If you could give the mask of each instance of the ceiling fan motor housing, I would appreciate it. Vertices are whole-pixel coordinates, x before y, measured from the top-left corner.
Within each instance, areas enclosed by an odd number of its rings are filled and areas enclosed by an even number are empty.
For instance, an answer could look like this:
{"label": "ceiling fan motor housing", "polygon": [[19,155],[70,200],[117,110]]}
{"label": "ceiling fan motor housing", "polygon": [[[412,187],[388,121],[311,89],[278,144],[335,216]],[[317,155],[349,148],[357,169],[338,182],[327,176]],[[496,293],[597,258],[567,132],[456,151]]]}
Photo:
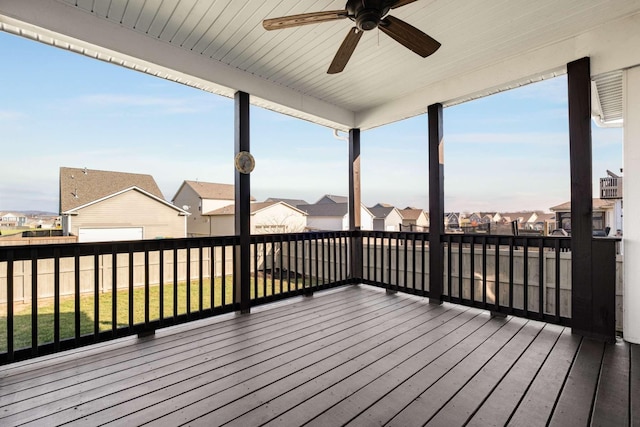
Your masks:
{"label": "ceiling fan motor housing", "polygon": [[350,0],[347,2],[346,9],[350,18],[355,21],[357,28],[363,31],[368,31],[377,28],[380,21],[389,11],[391,5],[393,5],[396,1],[380,0]]}

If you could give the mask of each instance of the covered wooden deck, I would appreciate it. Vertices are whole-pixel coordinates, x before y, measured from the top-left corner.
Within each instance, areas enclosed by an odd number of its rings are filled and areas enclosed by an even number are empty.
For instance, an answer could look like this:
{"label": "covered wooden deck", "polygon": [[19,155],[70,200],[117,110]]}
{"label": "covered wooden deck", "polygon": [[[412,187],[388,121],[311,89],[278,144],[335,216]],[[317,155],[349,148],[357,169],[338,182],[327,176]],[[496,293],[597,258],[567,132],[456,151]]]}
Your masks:
{"label": "covered wooden deck", "polygon": [[255,308],[250,315],[229,314],[158,331],[155,336],[140,338],[132,337],[0,367],[0,425],[58,425],[68,423],[79,425],[226,425],[329,426],[338,425],[527,425],[640,425],[640,347],[619,341],[613,346],[572,335],[569,328],[514,317],[491,318],[488,312],[452,304],[432,305],[426,299],[360,285],[343,287]]}

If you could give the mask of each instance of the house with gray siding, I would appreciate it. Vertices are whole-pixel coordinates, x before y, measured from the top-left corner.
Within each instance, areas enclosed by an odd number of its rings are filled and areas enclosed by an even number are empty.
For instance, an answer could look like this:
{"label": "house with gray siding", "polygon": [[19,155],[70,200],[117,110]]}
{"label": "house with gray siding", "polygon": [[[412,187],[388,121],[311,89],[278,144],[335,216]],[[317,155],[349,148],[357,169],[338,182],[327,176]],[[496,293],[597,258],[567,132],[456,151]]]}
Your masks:
{"label": "house with gray siding", "polygon": [[403,217],[398,209],[390,205],[379,204],[367,209],[374,215],[373,224],[373,230],[378,231],[400,231],[401,225],[403,221]]}

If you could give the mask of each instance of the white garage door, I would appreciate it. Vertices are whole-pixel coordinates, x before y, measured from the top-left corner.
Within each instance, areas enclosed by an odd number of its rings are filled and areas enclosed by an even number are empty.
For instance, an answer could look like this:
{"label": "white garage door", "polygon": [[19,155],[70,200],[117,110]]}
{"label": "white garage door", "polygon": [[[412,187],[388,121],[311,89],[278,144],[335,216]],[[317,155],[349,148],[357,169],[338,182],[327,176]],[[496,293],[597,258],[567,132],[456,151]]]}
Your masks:
{"label": "white garage door", "polygon": [[124,228],[80,228],[78,242],[120,241],[133,240],[141,240],[143,237],[143,227],[126,227]]}

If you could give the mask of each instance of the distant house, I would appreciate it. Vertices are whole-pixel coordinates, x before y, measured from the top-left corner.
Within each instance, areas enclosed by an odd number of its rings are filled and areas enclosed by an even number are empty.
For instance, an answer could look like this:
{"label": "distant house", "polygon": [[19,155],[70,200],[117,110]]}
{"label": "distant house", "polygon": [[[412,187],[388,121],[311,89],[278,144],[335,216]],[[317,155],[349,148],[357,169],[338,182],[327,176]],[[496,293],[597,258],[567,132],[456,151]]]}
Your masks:
{"label": "distant house", "polygon": [[367,209],[374,215],[373,224],[373,230],[380,231],[400,231],[403,218],[399,210],[392,206],[382,206],[382,203]]}
{"label": "distant house", "polygon": [[411,231],[428,231],[429,223],[429,218],[428,214],[423,209],[412,207],[408,207],[400,211],[403,219],[402,220],[403,227]]}
{"label": "distant house", "polygon": [[[307,229],[312,230],[349,230],[349,220],[348,203],[339,203],[323,198],[319,200],[326,200],[321,203],[301,205],[296,207],[307,214]],[[373,224],[374,216],[365,206],[361,204],[361,230],[373,230]]]}
{"label": "distant house", "polygon": [[511,223],[516,222],[519,228],[524,228],[524,226],[531,218],[531,217],[535,215],[533,212],[528,212],[523,211],[519,212],[515,212],[509,213],[511,212],[500,213],[501,218],[500,221],[502,223]]}
{"label": "distant house", "polygon": [[549,235],[556,227],[556,213],[546,213],[537,211],[529,220],[525,226],[525,229],[530,230],[542,231],[544,235]]}
{"label": "distant house", "polygon": [[[614,209],[615,205],[613,201],[594,198],[592,204],[592,212],[593,230],[595,231],[604,232],[608,226],[611,235],[611,228],[615,232],[614,228],[615,224]],[[571,232],[571,203],[569,201],[550,208],[551,211],[555,213],[556,219],[556,229],[563,229],[569,233]]]}
{"label": "distant house", "polygon": [[[235,190],[233,184],[210,183],[206,182],[185,180],[181,185],[172,200],[173,204],[189,212],[191,215],[187,223],[187,235],[191,237],[211,235],[212,226],[210,222],[212,218],[208,215],[204,215],[205,212],[211,212],[229,205],[235,203]],[[251,201],[256,201],[252,196]]]}
{"label": "distant house", "polygon": [[25,215],[9,212],[0,212],[0,227],[22,227],[26,225],[27,219]]}
{"label": "distant house", "polygon": [[[260,202],[251,204],[250,222],[251,226],[251,234],[289,233],[305,231],[307,225],[306,218],[307,214],[295,207],[283,202],[269,201],[271,202]],[[235,205],[232,204],[203,214],[212,218],[210,222],[211,226],[210,235],[219,236],[227,236],[235,234]]]}
{"label": "distant house", "polygon": [[445,213],[444,223],[445,229],[457,229],[461,227],[460,213],[452,212],[450,213]]}
{"label": "distant house", "polygon": [[62,217],[63,234],[78,236],[78,242],[84,242],[152,239],[166,237],[185,237],[187,212],[165,201],[154,179],[150,175],[74,168],[60,167],[60,213]]}

